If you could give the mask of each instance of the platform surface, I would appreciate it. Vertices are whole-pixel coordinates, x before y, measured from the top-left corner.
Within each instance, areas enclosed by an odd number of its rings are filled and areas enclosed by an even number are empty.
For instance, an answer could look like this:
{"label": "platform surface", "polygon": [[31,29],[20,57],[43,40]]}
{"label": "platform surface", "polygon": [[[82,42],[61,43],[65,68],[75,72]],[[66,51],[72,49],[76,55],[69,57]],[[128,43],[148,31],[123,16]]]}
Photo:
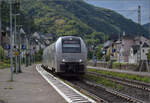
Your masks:
{"label": "platform surface", "polygon": [[9,81],[10,72],[9,69],[0,69],[0,103],[66,103],[66,101],[50,86],[36,70],[36,65],[34,65],[27,68],[22,68],[23,73],[18,74],[14,74],[14,81],[12,82]]}

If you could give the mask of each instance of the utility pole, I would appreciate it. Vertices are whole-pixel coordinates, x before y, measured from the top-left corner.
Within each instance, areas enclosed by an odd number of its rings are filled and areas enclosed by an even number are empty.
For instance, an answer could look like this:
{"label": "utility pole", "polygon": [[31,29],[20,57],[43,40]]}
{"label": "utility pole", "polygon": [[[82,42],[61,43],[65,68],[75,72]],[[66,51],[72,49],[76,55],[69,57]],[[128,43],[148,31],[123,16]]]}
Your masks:
{"label": "utility pole", "polygon": [[[140,45],[139,49],[139,53],[137,53],[137,60],[139,63],[140,65],[141,59],[141,49],[140,38],[140,34],[138,34],[139,36],[139,47]],[[138,9],[138,24],[141,25],[141,6],[139,4]]]}
{"label": "utility pole", "polygon": [[150,0],[149,1],[149,35],[150,33]]}
{"label": "utility pole", "polygon": [[[149,36],[150,36],[150,0],[149,0]],[[149,61],[148,61],[148,66],[149,66]],[[150,68],[148,70],[150,72]],[[150,41],[149,41],[149,44],[150,44]],[[150,37],[149,38],[150,38]]]}
{"label": "utility pole", "polygon": [[13,48],[13,39],[12,26],[12,0],[10,0],[10,31],[11,39],[11,43],[10,56],[10,81],[13,81],[13,50],[12,52]]}
{"label": "utility pole", "polygon": [[26,51],[26,57],[25,55],[26,61],[26,68],[28,65],[28,56],[29,52],[28,54],[29,47],[28,42],[28,37],[26,35],[26,48],[27,46]]}
{"label": "utility pole", "polygon": [[[0,46],[2,44],[1,41],[2,43],[1,36],[2,36],[1,33],[1,28],[2,26],[1,19],[2,21],[1,16],[1,0],[0,1]],[[0,62],[1,60],[1,50],[0,52]]]}
{"label": "utility pole", "polygon": [[138,24],[142,25],[141,24],[141,6],[139,4],[138,9]]}
{"label": "utility pole", "polygon": [[1,0],[0,1],[0,46],[1,44],[1,26],[2,28],[1,23],[2,25],[1,20],[2,20],[1,17]]}
{"label": "utility pole", "polygon": [[29,64],[31,67],[31,42],[29,37]]}
{"label": "utility pole", "polygon": [[[21,54],[21,29],[23,28],[19,29],[21,28],[17,29],[19,30],[19,71],[17,72],[21,73],[22,72],[21,67],[21,59],[22,61]],[[21,1],[19,0],[19,10],[20,12],[21,5]],[[18,25],[21,26],[22,27],[22,25]],[[19,20],[20,22],[20,19]]]}
{"label": "utility pole", "polygon": [[[15,27],[14,38],[14,42],[16,46],[16,52],[17,50],[17,43],[16,36],[17,38],[16,33],[16,15],[14,13],[15,21]],[[17,56],[15,56],[15,66],[14,70],[17,74],[18,73],[18,69],[17,64],[18,64],[17,60]]]}
{"label": "utility pole", "polygon": [[[16,22],[17,16],[21,15],[19,14],[13,14],[13,15],[15,18],[15,26],[14,30],[15,28],[14,37],[14,42],[16,46],[16,52],[18,52],[18,50],[17,49],[19,48],[19,44],[17,47],[18,42],[17,41],[17,36],[18,38],[17,33],[17,26]],[[16,54],[15,59],[15,70],[13,70],[17,73],[18,73],[18,69],[19,71],[18,66],[18,56]]]}
{"label": "utility pole", "polygon": [[119,34],[119,69],[121,69],[120,58],[120,53],[121,45],[120,36],[120,32]]}
{"label": "utility pole", "polygon": [[21,29],[19,28],[23,26],[22,25],[18,25],[19,27],[18,31],[19,29],[18,35],[19,33],[18,37],[19,35],[19,41],[18,48],[19,52],[18,50],[19,54],[19,58],[18,56],[19,63],[19,65],[18,72],[21,73],[22,72],[21,67],[21,31],[22,27]]}

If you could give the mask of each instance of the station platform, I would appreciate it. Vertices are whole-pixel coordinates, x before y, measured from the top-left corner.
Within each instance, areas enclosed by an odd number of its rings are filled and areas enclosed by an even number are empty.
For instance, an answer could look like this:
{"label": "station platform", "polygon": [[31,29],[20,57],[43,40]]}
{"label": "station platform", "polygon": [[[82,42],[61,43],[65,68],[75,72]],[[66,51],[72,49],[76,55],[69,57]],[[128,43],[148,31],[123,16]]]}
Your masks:
{"label": "station platform", "polygon": [[66,101],[55,91],[52,86],[48,84],[36,70],[36,65],[34,65],[27,68],[23,67],[22,69],[23,73],[15,74],[14,75],[14,81],[12,82],[9,81],[10,74],[9,69],[0,69],[0,103],[66,103]]}
{"label": "station platform", "polygon": [[97,67],[87,66],[87,68],[92,69],[102,70],[115,72],[122,73],[132,74],[141,76],[145,76],[150,77],[150,73],[148,72],[144,72],[132,71],[126,70],[112,69],[107,68]]}

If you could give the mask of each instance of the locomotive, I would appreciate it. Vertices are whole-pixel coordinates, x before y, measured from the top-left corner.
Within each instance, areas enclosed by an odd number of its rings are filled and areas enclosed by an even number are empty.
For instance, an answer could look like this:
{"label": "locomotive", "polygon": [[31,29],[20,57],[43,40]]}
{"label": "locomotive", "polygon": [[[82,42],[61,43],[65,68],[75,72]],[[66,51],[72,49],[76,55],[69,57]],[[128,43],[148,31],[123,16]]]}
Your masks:
{"label": "locomotive", "polygon": [[59,37],[56,42],[45,48],[43,52],[43,66],[49,69],[57,74],[64,75],[82,75],[84,74],[86,70],[87,56],[87,48],[82,38],[81,37],[71,36],[61,36],[63,37]]}

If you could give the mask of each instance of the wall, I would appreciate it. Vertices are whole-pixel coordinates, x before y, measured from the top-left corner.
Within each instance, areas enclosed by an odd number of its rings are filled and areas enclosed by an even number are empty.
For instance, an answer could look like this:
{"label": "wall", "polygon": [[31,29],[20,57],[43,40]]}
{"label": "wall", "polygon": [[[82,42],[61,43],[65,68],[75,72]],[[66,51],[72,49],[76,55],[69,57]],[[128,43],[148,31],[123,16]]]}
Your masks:
{"label": "wall", "polygon": [[[137,69],[138,65],[134,64],[121,63],[119,66],[119,63],[115,63],[115,61],[112,66],[112,69],[116,69],[127,70],[131,70],[135,71]],[[96,67],[109,68],[110,67],[110,63],[108,62],[98,62],[96,65]],[[89,66],[94,66],[94,63],[90,61],[88,63]]]}

